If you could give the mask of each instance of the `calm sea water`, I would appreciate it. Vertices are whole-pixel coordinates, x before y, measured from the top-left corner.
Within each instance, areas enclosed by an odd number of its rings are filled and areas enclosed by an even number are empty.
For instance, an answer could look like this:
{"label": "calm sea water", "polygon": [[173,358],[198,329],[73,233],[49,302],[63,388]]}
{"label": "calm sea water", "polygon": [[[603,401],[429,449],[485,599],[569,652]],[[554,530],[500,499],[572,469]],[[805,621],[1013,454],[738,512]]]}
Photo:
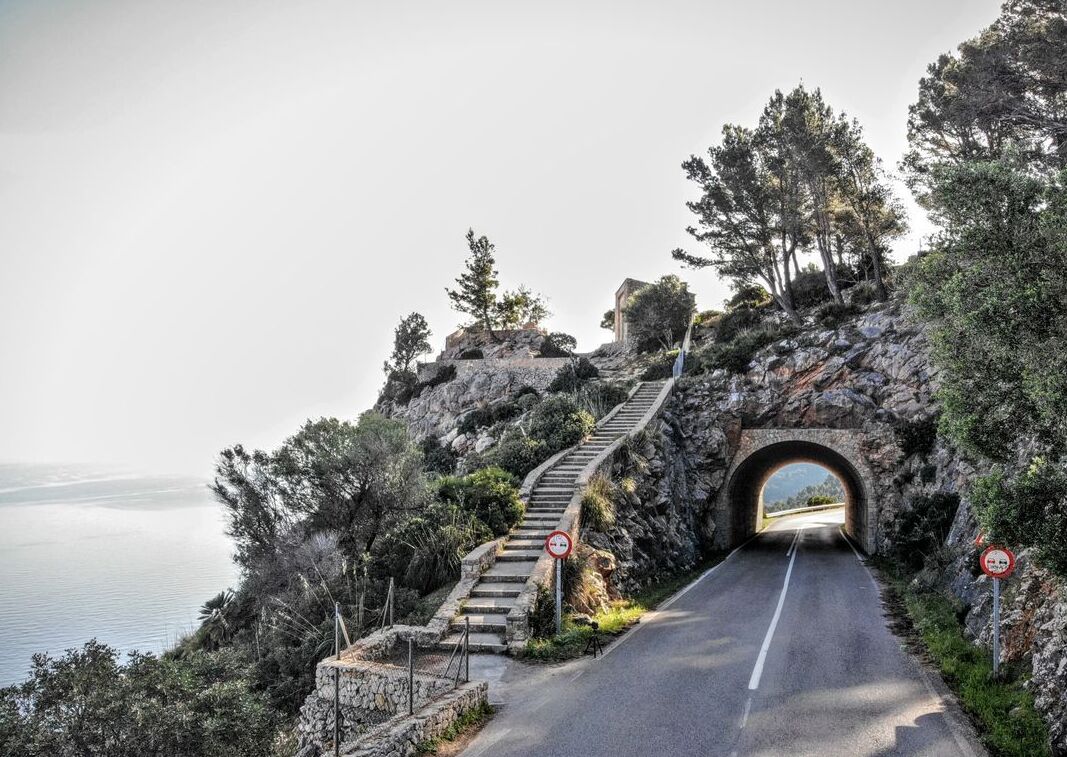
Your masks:
{"label": "calm sea water", "polygon": [[59,654],[94,637],[124,652],[134,649],[158,652],[195,627],[198,607],[217,592],[236,583],[237,571],[231,561],[232,545],[225,535],[221,509],[212,499],[203,480],[185,477],[144,475],[90,466],[20,465],[0,464],[0,686],[24,679],[33,652]]}

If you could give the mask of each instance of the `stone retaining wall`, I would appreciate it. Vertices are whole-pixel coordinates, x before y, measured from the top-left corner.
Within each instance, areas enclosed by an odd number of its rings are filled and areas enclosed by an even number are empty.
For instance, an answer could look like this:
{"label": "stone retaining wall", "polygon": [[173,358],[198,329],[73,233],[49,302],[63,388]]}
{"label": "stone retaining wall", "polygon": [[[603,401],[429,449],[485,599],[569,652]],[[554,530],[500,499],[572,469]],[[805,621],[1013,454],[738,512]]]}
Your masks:
{"label": "stone retaining wall", "polygon": [[547,385],[560,369],[569,363],[570,358],[511,357],[511,358],[457,359],[440,360],[430,363],[419,363],[418,368],[418,377],[420,381],[426,381],[434,377],[439,371],[448,366],[455,366],[457,378],[463,378],[479,372],[504,372],[530,374],[531,382],[543,383]]}

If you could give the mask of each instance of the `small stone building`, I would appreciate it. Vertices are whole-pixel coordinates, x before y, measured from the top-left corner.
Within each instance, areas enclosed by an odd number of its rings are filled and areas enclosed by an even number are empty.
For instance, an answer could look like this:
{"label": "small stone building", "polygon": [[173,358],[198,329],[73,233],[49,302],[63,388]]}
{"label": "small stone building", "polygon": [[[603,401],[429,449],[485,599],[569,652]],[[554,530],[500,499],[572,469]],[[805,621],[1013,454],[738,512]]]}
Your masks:
{"label": "small stone building", "polygon": [[616,342],[626,342],[628,335],[627,325],[623,316],[623,311],[634,293],[648,285],[649,283],[627,277],[618,289],[615,295],[615,308],[614,333]]}

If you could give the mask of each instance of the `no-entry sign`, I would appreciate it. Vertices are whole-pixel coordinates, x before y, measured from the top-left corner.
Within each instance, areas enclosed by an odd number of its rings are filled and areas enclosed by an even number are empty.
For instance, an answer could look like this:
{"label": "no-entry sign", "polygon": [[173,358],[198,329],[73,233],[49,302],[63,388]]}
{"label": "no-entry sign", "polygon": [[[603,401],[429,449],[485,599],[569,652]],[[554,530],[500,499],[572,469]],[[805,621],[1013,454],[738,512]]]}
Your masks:
{"label": "no-entry sign", "polygon": [[997,546],[991,546],[984,551],[980,558],[980,566],[984,573],[993,578],[1001,579],[1009,577],[1013,572],[1015,565],[1015,556],[1009,549]]}
{"label": "no-entry sign", "polygon": [[565,559],[571,553],[573,546],[570,535],[566,532],[557,530],[549,534],[545,542],[545,548],[549,555],[560,560]]}

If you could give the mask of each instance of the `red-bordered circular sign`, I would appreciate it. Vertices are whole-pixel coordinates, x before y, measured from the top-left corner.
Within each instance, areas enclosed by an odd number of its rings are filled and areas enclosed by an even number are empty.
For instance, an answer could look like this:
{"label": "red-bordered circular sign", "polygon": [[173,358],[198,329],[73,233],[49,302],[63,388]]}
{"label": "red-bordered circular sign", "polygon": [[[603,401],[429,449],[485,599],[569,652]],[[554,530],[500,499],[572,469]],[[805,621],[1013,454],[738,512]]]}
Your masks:
{"label": "red-bordered circular sign", "polygon": [[549,555],[557,559],[564,559],[569,556],[573,548],[572,540],[570,536],[567,532],[556,530],[551,533],[546,537],[545,544],[545,549]]}
{"label": "red-bordered circular sign", "polygon": [[1015,556],[1009,549],[998,546],[990,546],[980,555],[980,566],[984,573],[993,578],[1008,578],[1014,570],[1015,564]]}

